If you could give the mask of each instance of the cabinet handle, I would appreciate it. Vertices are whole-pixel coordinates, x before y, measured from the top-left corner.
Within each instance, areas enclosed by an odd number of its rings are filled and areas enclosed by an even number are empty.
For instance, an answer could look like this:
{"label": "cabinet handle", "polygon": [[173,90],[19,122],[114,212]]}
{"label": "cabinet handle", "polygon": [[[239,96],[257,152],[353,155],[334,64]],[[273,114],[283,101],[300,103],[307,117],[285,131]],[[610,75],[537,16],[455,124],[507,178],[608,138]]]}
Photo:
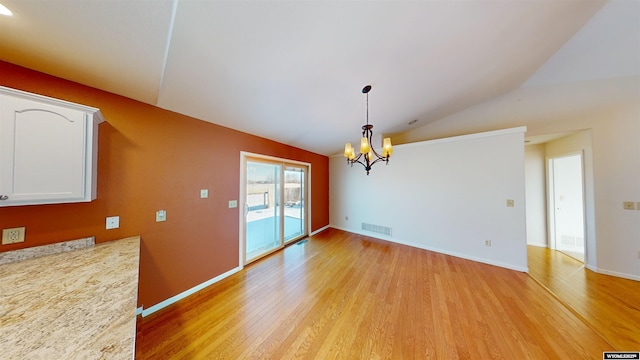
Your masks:
{"label": "cabinet handle", "polygon": [[8,200],[10,198],[6,195],[0,195],[0,201]]}

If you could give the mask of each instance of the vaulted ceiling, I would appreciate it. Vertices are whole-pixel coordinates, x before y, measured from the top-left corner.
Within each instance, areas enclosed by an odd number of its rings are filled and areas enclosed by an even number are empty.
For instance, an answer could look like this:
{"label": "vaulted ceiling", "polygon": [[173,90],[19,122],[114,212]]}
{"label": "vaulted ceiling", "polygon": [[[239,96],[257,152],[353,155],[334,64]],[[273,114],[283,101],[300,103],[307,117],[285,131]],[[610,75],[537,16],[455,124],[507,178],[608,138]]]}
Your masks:
{"label": "vaulted ceiling", "polygon": [[[356,141],[365,118],[365,98],[360,89],[367,84],[374,86],[369,95],[370,120],[378,134],[402,133],[521,87],[526,82],[555,82],[563,67],[576,68],[576,56],[591,46],[593,37],[613,36],[622,54],[625,65],[635,60],[622,39],[617,39],[616,19],[597,20],[593,30],[586,26],[607,3],[600,0],[564,1],[543,0],[533,1],[358,1],[212,1],[170,0],[164,1],[0,0],[14,15],[10,17],[0,16],[0,59],[134,99],[183,114],[327,155],[338,152],[346,141]],[[589,30],[578,42],[567,49],[566,44],[584,28]],[[556,53],[554,65],[532,78]],[[629,35],[638,42],[640,34]],[[418,120],[417,125],[407,125],[412,120]],[[620,3],[636,0],[615,0]]]}

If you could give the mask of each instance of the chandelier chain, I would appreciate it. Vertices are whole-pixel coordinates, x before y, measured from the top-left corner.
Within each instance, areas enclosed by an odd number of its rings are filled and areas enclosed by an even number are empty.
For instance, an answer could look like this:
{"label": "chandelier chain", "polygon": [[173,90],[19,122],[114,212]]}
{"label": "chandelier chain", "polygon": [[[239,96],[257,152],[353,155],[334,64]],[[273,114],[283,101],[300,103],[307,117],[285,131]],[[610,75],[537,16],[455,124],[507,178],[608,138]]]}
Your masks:
{"label": "chandelier chain", "polygon": [[368,91],[366,94],[366,121],[367,125],[369,124],[368,117],[369,117],[368,100]]}

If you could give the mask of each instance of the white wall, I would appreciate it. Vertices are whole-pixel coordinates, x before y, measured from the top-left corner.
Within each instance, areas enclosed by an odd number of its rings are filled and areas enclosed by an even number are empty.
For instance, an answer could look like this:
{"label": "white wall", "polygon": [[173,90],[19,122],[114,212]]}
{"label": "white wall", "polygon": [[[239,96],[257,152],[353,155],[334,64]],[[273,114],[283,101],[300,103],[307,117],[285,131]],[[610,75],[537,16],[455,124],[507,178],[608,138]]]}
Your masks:
{"label": "white wall", "polygon": [[525,145],[525,184],[526,206],[526,224],[527,244],[532,245],[546,247],[548,244],[547,229],[546,188],[545,151],[545,144]]}
{"label": "white wall", "polygon": [[[524,163],[524,128],[511,129],[396,146],[389,165],[376,164],[368,177],[360,164],[350,168],[343,157],[331,157],[330,162],[330,214],[331,226],[353,232],[381,238],[387,240],[521,271],[527,271],[525,216]],[[361,230],[362,222],[392,227],[392,236],[387,236]],[[507,198],[515,200],[515,207],[506,207]],[[492,240],[491,248],[484,245],[484,240]]]}
{"label": "white wall", "polygon": [[599,271],[610,274],[640,280],[640,211],[623,210],[623,201],[640,201],[640,104],[633,108],[621,109],[604,118],[593,127],[593,153],[597,254],[597,266]]}
{"label": "white wall", "polygon": [[[631,76],[617,79],[601,79],[576,83],[522,88],[415,130],[393,141],[419,141],[436,136],[451,136],[472,131],[485,131],[513,126],[527,126],[527,136],[589,129],[592,140],[592,200],[587,196],[585,205],[588,217],[592,213],[591,229],[587,223],[587,236],[593,233],[594,249],[586,249],[597,255],[596,259],[589,259],[588,267],[596,271],[640,281],[640,211],[623,210],[622,201],[640,201],[640,76]],[[590,186],[585,182],[588,191]]]}

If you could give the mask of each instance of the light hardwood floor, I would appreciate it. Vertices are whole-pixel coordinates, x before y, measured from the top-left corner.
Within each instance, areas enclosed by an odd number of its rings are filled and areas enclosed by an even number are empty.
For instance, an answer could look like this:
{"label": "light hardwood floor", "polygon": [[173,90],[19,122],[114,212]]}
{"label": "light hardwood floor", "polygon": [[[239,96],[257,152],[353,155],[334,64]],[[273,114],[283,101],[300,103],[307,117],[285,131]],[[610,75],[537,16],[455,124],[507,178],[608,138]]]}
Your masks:
{"label": "light hardwood floor", "polygon": [[531,358],[602,359],[602,352],[615,348],[527,274],[336,230],[330,229],[310,238],[303,245],[293,245],[253,264],[241,271],[165,309],[138,321],[136,359],[469,359],[518,359]]}
{"label": "light hardwood floor", "polygon": [[640,282],[596,273],[585,268],[583,263],[572,258],[560,252],[541,247],[529,246],[528,251],[529,273],[583,320],[617,350],[622,351],[640,351]]}

